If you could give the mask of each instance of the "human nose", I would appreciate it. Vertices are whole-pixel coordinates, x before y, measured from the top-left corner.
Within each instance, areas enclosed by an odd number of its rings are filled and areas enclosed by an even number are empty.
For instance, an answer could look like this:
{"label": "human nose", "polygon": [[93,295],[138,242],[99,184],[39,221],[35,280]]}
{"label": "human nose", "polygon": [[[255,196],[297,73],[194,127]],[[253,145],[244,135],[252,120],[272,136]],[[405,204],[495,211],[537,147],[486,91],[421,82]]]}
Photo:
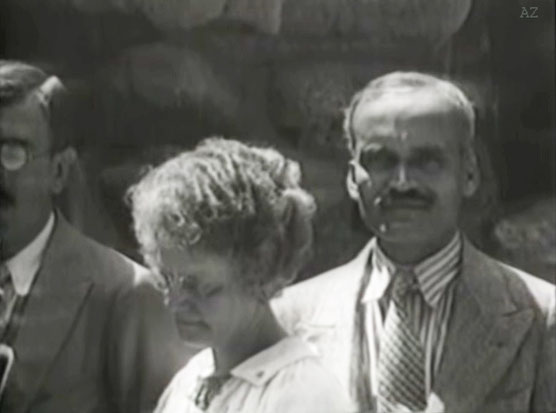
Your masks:
{"label": "human nose", "polygon": [[197,304],[194,295],[189,291],[185,289],[181,289],[169,288],[166,292],[165,297],[165,301],[167,306],[171,312],[176,312],[185,310],[192,310],[196,309]]}
{"label": "human nose", "polygon": [[415,185],[412,179],[408,173],[408,169],[405,163],[400,162],[394,172],[394,175],[391,182],[391,186],[399,190],[405,190],[409,189]]}

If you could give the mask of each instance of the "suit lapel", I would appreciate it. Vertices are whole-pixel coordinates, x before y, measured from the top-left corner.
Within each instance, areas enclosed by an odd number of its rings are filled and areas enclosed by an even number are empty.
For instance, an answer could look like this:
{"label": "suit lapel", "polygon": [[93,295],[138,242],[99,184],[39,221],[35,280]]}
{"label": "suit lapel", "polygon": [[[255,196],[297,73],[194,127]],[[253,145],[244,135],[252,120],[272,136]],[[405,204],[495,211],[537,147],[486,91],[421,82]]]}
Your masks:
{"label": "suit lapel", "polygon": [[[305,313],[300,316],[300,320],[306,320],[304,324],[327,328],[335,328],[342,327],[353,324],[353,316],[355,308],[355,301],[365,269],[374,242],[374,238],[365,247],[353,260],[334,270],[335,271],[334,278],[324,281],[325,285],[316,276],[314,281],[318,280],[321,284],[316,285],[312,293],[316,294],[313,300],[305,300],[312,303],[312,310],[308,318]],[[303,300],[303,297],[295,297],[299,300]],[[326,273],[323,277],[327,277]]]}
{"label": "suit lapel", "polygon": [[351,369],[354,346],[354,330],[356,314],[355,313],[357,297],[370,255],[375,242],[374,237],[354,259],[340,268],[336,269],[335,277],[327,284],[325,289],[315,289],[317,296],[318,308],[305,327],[305,338],[310,334],[314,335],[313,341],[320,347],[324,364],[335,373],[340,382],[345,383],[350,387],[352,382]]}
{"label": "suit lapel", "polygon": [[15,370],[18,386],[24,386],[24,393],[28,395],[26,402],[27,406],[32,402],[57,355],[61,349],[82,306],[92,286],[92,282],[81,275],[84,263],[76,258],[74,252],[80,241],[77,235],[58,213],[56,227],[45,252],[43,262],[25,307],[14,346],[16,357],[21,367]]}
{"label": "suit lapel", "polygon": [[453,311],[445,344],[443,358],[429,400],[427,412],[447,411],[452,412],[472,412],[476,410],[513,360],[526,333],[529,329],[534,315],[532,309],[518,310],[511,301],[502,275],[496,263],[475,249],[467,241],[464,245],[463,264],[461,278],[455,292]]}

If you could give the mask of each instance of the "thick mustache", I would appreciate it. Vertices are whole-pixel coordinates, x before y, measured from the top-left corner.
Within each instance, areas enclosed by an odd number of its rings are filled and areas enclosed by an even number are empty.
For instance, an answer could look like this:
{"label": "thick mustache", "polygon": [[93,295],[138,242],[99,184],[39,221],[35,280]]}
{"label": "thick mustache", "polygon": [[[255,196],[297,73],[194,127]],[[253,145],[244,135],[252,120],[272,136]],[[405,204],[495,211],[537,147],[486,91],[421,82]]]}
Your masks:
{"label": "thick mustache", "polygon": [[377,199],[377,204],[382,207],[395,207],[399,205],[429,206],[434,202],[434,196],[425,192],[413,189],[405,191],[389,191],[383,196]]}

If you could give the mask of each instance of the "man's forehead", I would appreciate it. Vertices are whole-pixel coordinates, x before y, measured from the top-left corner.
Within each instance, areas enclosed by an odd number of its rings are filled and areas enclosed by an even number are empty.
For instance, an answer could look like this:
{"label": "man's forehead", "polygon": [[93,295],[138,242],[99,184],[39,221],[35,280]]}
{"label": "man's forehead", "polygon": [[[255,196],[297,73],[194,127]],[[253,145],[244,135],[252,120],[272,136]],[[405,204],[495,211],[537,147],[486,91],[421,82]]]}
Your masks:
{"label": "man's forehead", "polygon": [[362,98],[355,111],[353,118],[354,122],[361,118],[372,116],[376,119],[383,118],[390,118],[394,117],[404,119],[423,117],[449,117],[453,115],[455,111],[453,103],[439,92],[431,88],[425,88],[416,90],[394,90],[382,93],[379,97],[371,99]]}
{"label": "man's forehead", "polygon": [[41,103],[37,97],[33,95],[29,95],[23,99],[12,104],[0,108],[0,139],[4,141],[18,141],[24,144],[37,148],[48,147],[50,140],[50,131],[47,118],[41,107]]}
{"label": "man's forehead", "polygon": [[41,106],[41,102],[35,94],[29,94],[29,95],[20,100],[8,105],[0,107],[0,132],[7,133],[15,129],[26,129],[48,127],[48,121]]}
{"label": "man's forehead", "polygon": [[462,130],[454,107],[448,100],[437,93],[427,90],[406,92],[395,92],[388,93],[375,100],[369,101],[362,100],[356,109],[352,119],[352,129],[357,139],[380,139],[395,138],[403,140],[407,138],[413,139],[417,136],[431,134],[431,138],[444,139],[447,134],[458,135]]}

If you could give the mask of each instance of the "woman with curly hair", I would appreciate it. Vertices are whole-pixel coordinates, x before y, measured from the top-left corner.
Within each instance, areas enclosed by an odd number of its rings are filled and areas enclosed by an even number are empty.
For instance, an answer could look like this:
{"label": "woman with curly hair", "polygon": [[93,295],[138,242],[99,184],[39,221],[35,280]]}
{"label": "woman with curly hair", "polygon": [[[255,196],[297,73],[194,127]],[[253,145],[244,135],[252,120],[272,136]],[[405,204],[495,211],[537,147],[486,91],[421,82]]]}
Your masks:
{"label": "woman with curly hair", "polygon": [[136,234],[146,263],[165,280],[168,307],[174,316],[179,332],[186,343],[202,349],[174,378],[159,401],[156,413],[225,412],[244,413],[347,412],[346,401],[335,378],[326,370],[306,344],[296,337],[288,337],[277,321],[268,301],[295,278],[310,254],[312,243],[312,222],[315,206],[312,196],[300,187],[301,174],[298,164],[285,158],[275,150],[254,147],[232,140],[212,138],[202,142],[195,150],[183,153],[152,170],[129,191]]}

